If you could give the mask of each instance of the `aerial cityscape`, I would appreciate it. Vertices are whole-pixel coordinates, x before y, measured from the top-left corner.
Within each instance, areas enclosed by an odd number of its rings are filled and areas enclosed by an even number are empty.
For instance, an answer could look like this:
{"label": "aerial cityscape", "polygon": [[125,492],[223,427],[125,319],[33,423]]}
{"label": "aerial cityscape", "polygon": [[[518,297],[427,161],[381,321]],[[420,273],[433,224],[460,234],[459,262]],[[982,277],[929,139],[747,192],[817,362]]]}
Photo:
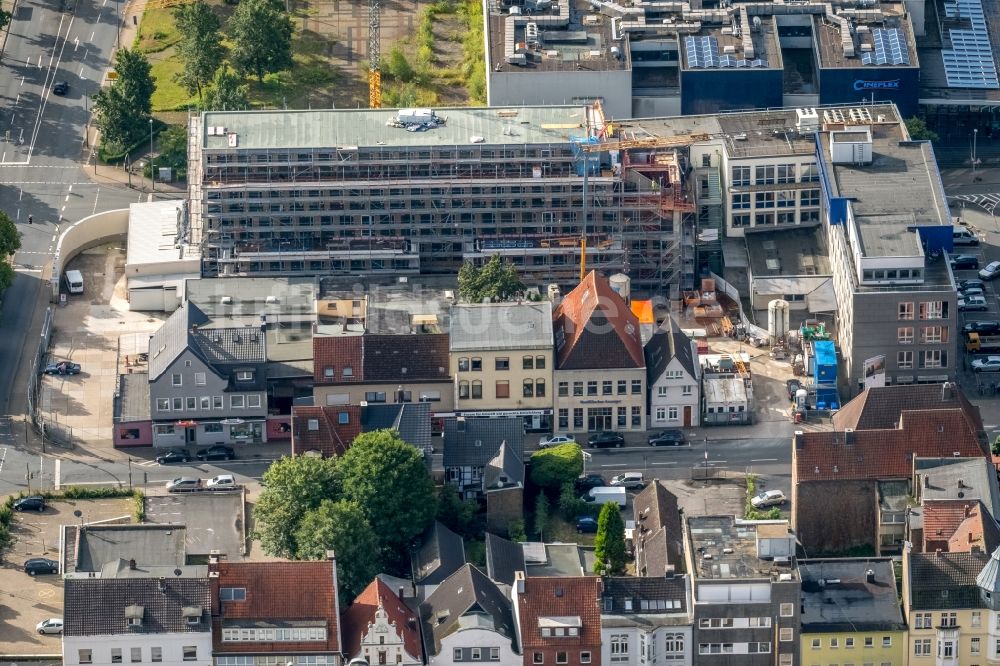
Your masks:
{"label": "aerial cityscape", "polygon": [[1000,664],[1000,285],[1000,75],[1000,6],[992,0],[689,0],[356,0],[0,0],[0,666],[427,666],[492,663],[508,666],[984,666]]}

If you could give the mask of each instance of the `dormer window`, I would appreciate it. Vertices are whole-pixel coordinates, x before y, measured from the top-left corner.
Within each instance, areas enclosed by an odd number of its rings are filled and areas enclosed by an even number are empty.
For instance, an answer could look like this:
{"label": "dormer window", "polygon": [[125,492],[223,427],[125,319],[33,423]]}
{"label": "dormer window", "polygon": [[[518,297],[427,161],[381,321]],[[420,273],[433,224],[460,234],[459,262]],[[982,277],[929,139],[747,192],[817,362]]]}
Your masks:
{"label": "dormer window", "polygon": [[130,605],[125,608],[125,615],[128,628],[138,628],[142,626],[144,611],[144,607],[137,605]]}
{"label": "dormer window", "polygon": [[324,370],[324,378],[329,379],[334,378],[335,374],[335,367],[325,367]]}
{"label": "dormer window", "polygon": [[241,370],[236,372],[236,381],[244,381],[246,382],[253,381],[254,377],[254,372],[251,370]]}
{"label": "dormer window", "polygon": [[184,607],[182,610],[182,616],[187,626],[197,626],[201,624],[202,614],[202,607],[198,606],[194,606],[190,607]]}

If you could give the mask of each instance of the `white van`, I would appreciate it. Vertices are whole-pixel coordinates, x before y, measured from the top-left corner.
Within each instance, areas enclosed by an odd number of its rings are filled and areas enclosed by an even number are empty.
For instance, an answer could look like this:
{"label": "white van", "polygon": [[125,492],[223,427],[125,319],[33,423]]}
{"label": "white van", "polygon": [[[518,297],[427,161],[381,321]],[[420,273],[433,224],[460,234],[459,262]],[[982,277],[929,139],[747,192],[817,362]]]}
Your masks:
{"label": "white van", "polygon": [[593,488],[581,498],[584,502],[604,504],[608,502],[615,502],[621,507],[626,507],[627,503],[627,490],[623,487],[612,487],[605,486]]}
{"label": "white van", "polygon": [[955,227],[953,230],[953,245],[960,245],[979,246],[979,238],[966,227]]}
{"label": "white van", "polygon": [[64,274],[64,279],[70,294],[80,294],[84,293],[84,287],[83,278],[81,272],[77,270],[67,270]]}

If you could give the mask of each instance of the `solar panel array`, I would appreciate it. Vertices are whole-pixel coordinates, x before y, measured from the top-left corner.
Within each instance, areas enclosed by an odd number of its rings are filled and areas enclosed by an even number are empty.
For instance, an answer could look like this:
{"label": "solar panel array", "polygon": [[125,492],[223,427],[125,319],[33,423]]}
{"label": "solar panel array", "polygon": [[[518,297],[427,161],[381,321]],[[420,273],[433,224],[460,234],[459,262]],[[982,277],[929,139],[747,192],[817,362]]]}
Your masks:
{"label": "solar panel array", "polygon": [[949,29],[949,37],[953,48],[942,50],[942,56],[949,87],[984,89],[1000,89],[1000,84],[981,0],[957,0],[944,3],[946,17],[954,19],[967,19],[971,25],[971,29]]}
{"label": "solar panel array", "polygon": [[707,36],[696,37],[687,35],[684,42],[689,68],[764,68],[768,67],[768,61],[763,59],[756,59],[750,60],[740,59],[730,54],[719,55],[718,42],[715,37]]}
{"label": "solar panel array", "polygon": [[903,31],[898,28],[876,28],[871,31],[874,44],[874,51],[862,53],[861,58],[864,65],[910,65],[908,48]]}

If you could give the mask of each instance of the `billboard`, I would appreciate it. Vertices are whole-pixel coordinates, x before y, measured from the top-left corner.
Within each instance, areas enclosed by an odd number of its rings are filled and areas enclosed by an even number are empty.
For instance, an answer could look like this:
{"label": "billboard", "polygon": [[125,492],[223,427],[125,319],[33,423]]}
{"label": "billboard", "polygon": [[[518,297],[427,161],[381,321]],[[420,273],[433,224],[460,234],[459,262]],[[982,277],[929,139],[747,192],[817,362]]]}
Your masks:
{"label": "billboard", "polygon": [[885,387],[885,363],[886,359],[885,355],[878,356],[866,359],[863,364],[864,378],[864,388],[881,387]]}

